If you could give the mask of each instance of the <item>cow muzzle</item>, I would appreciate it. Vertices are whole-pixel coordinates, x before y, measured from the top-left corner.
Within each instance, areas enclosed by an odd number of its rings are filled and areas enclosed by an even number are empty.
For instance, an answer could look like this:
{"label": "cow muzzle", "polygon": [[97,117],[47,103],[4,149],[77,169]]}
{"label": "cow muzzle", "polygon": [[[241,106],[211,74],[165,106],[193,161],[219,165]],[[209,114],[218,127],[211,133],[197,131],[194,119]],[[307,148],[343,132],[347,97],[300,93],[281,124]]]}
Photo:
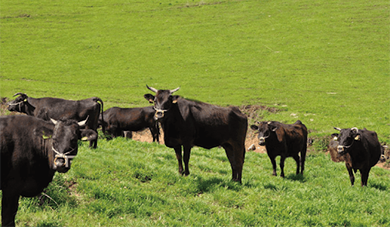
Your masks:
{"label": "cow muzzle", "polygon": [[155,120],[158,120],[163,118],[165,114],[165,112],[168,110],[165,110],[154,108],[156,111],[154,117]]}
{"label": "cow muzzle", "polygon": [[259,145],[263,146],[263,144],[264,146],[266,142],[265,141],[266,138],[264,137],[260,137],[259,140]]}
{"label": "cow muzzle", "polygon": [[61,153],[56,150],[53,147],[52,149],[55,153],[54,163],[53,168],[57,171],[63,173],[67,172],[70,169],[72,160],[77,156],[75,155],[68,155],[69,153],[73,151],[73,150],[66,153]]}
{"label": "cow muzzle", "polygon": [[343,154],[345,153],[345,149],[344,146],[339,145],[338,147],[337,145],[337,150],[338,154],[342,155]]}

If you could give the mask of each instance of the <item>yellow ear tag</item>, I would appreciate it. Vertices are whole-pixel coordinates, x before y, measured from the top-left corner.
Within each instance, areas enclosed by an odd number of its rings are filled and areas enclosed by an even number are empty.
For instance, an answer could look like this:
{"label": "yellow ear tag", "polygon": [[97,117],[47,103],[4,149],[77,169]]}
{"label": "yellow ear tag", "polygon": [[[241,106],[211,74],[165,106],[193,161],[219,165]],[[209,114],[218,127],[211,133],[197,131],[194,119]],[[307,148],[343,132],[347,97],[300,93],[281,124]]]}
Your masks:
{"label": "yellow ear tag", "polygon": [[173,100],[172,103],[175,103],[173,104],[177,103],[177,100]]}
{"label": "yellow ear tag", "polygon": [[24,102],[27,102],[27,99],[25,99]]}
{"label": "yellow ear tag", "polygon": [[336,141],[339,139],[336,137],[334,137],[333,140]]}
{"label": "yellow ear tag", "polygon": [[48,136],[44,134],[46,133],[43,131],[42,137],[45,141],[46,140],[51,138],[51,136]]}
{"label": "yellow ear tag", "polygon": [[357,135],[354,139],[358,141],[359,139],[360,141],[360,135]]}
{"label": "yellow ear tag", "polygon": [[84,137],[80,139],[83,141],[87,141],[88,139],[88,137]]}

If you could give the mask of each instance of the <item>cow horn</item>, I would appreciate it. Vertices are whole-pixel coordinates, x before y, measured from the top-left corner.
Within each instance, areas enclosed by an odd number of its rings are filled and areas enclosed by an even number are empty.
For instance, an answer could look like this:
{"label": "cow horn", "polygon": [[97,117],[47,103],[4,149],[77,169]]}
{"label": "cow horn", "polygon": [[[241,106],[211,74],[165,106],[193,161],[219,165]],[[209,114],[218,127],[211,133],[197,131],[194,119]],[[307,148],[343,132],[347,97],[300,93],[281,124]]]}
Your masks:
{"label": "cow horn", "polygon": [[171,94],[179,90],[181,88],[179,87],[175,88],[177,89],[170,90],[170,94]]}
{"label": "cow horn", "polygon": [[53,122],[52,123],[56,125],[58,121],[51,118],[49,119]]}
{"label": "cow horn", "polygon": [[355,127],[351,128],[352,131],[356,131],[357,134],[358,132],[359,131],[357,127]]}
{"label": "cow horn", "polygon": [[18,95],[23,95],[28,96],[24,93],[19,92],[15,94],[12,96],[14,97]]}
{"label": "cow horn", "polygon": [[81,127],[85,125],[89,117],[89,114],[86,119],[83,121],[78,122],[78,125]]}
{"label": "cow horn", "polygon": [[147,84],[146,86],[147,88],[152,91],[156,93],[157,93],[158,90],[152,87],[149,87]]}
{"label": "cow horn", "polygon": [[341,131],[341,128],[335,127],[333,128],[336,130]]}

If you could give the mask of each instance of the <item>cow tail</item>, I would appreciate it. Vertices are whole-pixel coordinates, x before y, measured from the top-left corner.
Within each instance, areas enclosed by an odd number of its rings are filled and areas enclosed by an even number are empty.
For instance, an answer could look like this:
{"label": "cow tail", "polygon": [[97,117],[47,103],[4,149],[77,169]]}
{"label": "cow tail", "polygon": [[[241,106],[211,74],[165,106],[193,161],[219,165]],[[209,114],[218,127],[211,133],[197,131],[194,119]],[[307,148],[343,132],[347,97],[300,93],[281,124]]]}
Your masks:
{"label": "cow tail", "polygon": [[94,101],[96,102],[100,102],[101,106],[101,119],[103,123],[102,124],[102,131],[104,135],[105,133],[105,128],[103,116],[103,108],[104,110],[103,106],[103,102],[100,98],[96,97],[94,97]]}

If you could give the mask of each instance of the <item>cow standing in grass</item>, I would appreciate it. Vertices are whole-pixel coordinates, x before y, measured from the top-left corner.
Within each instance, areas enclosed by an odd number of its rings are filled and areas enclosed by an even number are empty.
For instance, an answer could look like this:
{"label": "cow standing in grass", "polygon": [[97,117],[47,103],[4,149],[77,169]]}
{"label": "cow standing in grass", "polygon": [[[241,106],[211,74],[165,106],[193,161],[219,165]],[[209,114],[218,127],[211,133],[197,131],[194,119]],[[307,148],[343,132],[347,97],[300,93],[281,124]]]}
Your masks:
{"label": "cow standing in grass", "polygon": [[19,196],[29,197],[33,197],[41,193],[48,185],[52,180],[55,172],[65,173],[71,168],[71,161],[78,152],[78,141],[81,137],[80,127],[84,126],[86,121],[78,122],[73,120],[47,121],[30,116],[18,115],[12,116],[0,117],[0,140],[1,162],[1,177],[2,203],[1,214],[3,226],[15,226],[15,218],[18,208]]}
{"label": "cow standing in grass", "polygon": [[346,161],[346,167],[349,173],[351,185],[354,185],[355,178],[353,172],[360,171],[361,175],[361,186],[367,186],[368,179],[371,168],[376,165],[381,155],[381,146],[378,139],[376,132],[365,129],[349,128],[345,129],[335,128],[336,130],[340,131],[338,138],[338,142],[337,151],[339,155],[350,155],[350,161]]}
{"label": "cow standing in grass", "polygon": [[271,121],[273,122],[259,122],[259,125],[252,125],[250,128],[258,132],[259,144],[266,147],[267,153],[271,161],[273,168],[273,175],[277,177],[276,168],[276,163],[275,158],[280,155],[280,164],[281,172],[280,176],[283,177],[285,176],[284,171],[284,162],[287,157],[293,157],[297,165],[296,174],[303,174],[305,162],[307,147],[307,127],[299,120],[293,124],[283,124],[279,122]]}
{"label": "cow standing in grass", "polygon": [[112,107],[103,112],[99,120],[99,124],[105,127],[107,133],[113,137],[122,136],[128,138],[132,138],[132,131],[138,131],[143,130],[148,127],[153,137],[153,142],[159,142],[159,128],[158,124],[154,118],[155,111],[153,107],[133,108],[128,108]]}
{"label": "cow standing in grass", "polygon": [[[97,133],[98,122],[99,118],[99,113],[103,111],[103,101],[99,98],[95,97],[87,99],[75,101],[71,100],[67,100],[56,98],[35,98],[29,97],[23,93],[17,93],[13,96],[18,96],[15,100],[9,103],[8,110],[13,111],[24,113],[28,115],[43,119],[47,121],[51,119],[59,120],[64,119],[70,119],[80,121],[88,118],[84,128],[93,130]],[[97,135],[95,139],[90,141],[90,147],[97,148]],[[102,129],[104,133],[104,126]]]}
{"label": "cow standing in grass", "polygon": [[[190,153],[193,146],[199,146],[208,149],[219,146],[224,147],[232,169],[232,180],[237,181],[241,183],[242,171],[245,155],[245,140],[247,129],[247,117],[243,114],[235,107],[224,108],[209,104],[195,101],[188,100],[172,94],[180,88],[172,90],[159,90],[147,86],[147,88],[155,93],[155,95],[149,94],[144,95],[145,99],[154,104],[155,114],[155,119],[160,122],[164,133],[164,140],[167,147],[174,148],[178,162],[180,174],[190,175],[189,166]],[[183,148],[185,168],[183,170],[182,159],[182,146]]]}

